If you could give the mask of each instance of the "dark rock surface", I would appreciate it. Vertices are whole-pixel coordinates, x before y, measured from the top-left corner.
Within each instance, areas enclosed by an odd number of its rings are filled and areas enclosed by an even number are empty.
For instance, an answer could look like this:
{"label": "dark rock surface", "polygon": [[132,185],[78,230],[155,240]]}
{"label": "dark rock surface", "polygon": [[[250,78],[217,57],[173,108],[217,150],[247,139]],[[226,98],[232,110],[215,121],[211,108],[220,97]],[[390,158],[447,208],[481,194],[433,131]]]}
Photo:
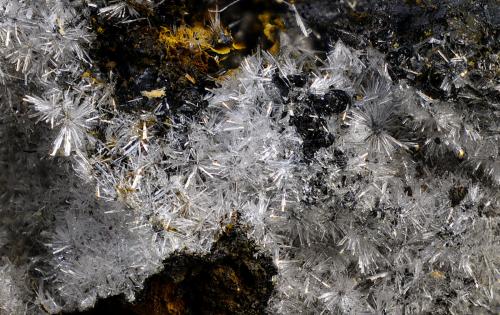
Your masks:
{"label": "dark rock surface", "polygon": [[272,277],[278,273],[270,257],[260,254],[254,243],[245,237],[243,229],[238,225],[229,225],[225,230],[212,248],[210,254],[203,256],[179,253],[172,256],[165,260],[163,270],[145,281],[143,291],[139,294],[135,303],[127,303],[123,296],[117,296],[98,301],[94,308],[88,311],[69,313],[73,315],[80,314],[114,314],[137,315],[216,314],[236,314],[255,315],[265,313],[267,302],[273,290]]}

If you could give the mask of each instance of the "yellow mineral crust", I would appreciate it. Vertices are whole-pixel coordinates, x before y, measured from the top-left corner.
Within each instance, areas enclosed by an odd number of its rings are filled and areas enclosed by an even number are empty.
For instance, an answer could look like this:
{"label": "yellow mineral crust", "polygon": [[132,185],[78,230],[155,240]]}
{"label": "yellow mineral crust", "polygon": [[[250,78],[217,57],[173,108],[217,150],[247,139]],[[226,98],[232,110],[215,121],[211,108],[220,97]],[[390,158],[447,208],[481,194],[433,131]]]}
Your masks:
{"label": "yellow mineral crust", "polygon": [[141,91],[141,94],[149,99],[161,98],[165,96],[166,95],[165,88],[164,86],[163,88],[151,90],[149,91]]}

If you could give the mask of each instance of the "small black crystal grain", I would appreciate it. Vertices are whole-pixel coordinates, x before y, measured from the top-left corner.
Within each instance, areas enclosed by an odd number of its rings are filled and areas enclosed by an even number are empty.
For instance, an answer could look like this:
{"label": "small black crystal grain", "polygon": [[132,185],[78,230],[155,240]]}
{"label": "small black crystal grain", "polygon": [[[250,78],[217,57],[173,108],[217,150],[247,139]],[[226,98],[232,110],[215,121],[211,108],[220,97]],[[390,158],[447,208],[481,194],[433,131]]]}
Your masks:
{"label": "small black crystal grain", "polygon": [[346,92],[342,90],[333,89],[322,95],[318,95],[312,94],[307,98],[310,104],[316,111],[320,115],[324,115],[328,116],[341,113],[349,106],[351,102],[351,98]]}
{"label": "small black crystal grain", "polygon": [[303,152],[306,159],[311,159],[320,148],[328,147],[334,143],[334,136],[327,129],[325,120],[317,115],[312,110],[308,109],[300,115],[291,117],[290,122],[291,125],[295,126],[297,131],[303,140]]}

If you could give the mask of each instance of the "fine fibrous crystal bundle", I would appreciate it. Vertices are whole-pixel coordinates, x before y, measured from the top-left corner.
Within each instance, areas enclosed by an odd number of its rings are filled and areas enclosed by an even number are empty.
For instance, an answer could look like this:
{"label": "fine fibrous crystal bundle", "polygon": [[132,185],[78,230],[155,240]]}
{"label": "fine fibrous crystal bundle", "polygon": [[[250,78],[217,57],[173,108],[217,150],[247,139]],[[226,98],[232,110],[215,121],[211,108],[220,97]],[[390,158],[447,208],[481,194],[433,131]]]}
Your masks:
{"label": "fine fibrous crystal bundle", "polygon": [[[500,309],[500,226],[500,151],[500,64],[498,42],[487,38],[499,38],[500,10],[493,1],[446,1],[433,7],[425,1],[304,1],[198,1],[110,0],[46,0],[40,1],[0,0],[0,297],[0,314],[52,314],[92,308],[98,300],[121,294],[133,302],[146,279],[162,270],[164,260],[177,253],[208,255],[218,235],[237,226],[273,262],[279,273],[272,279],[275,288],[267,307],[270,314],[496,314]],[[418,30],[418,34],[408,34],[401,21]],[[447,19],[447,33],[433,22]],[[482,39],[467,30],[476,27]],[[377,24],[386,15],[394,20]],[[238,5],[242,13],[232,20]]]}

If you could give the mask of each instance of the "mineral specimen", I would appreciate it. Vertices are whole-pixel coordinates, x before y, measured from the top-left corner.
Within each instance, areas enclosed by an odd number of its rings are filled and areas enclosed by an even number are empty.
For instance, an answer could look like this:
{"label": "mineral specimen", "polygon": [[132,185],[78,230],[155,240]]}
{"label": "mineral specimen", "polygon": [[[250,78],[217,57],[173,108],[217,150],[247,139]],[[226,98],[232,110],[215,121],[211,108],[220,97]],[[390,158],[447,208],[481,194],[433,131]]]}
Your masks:
{"label": "mineral specimen", "polygon": [[500,6],[496,0],[273,1],[253,0],[225,1],[149,0],[0,0],[0,314],[74,313],[175,314],[495,314],[499,312],[500,216],[500,67],[499,50]]}

